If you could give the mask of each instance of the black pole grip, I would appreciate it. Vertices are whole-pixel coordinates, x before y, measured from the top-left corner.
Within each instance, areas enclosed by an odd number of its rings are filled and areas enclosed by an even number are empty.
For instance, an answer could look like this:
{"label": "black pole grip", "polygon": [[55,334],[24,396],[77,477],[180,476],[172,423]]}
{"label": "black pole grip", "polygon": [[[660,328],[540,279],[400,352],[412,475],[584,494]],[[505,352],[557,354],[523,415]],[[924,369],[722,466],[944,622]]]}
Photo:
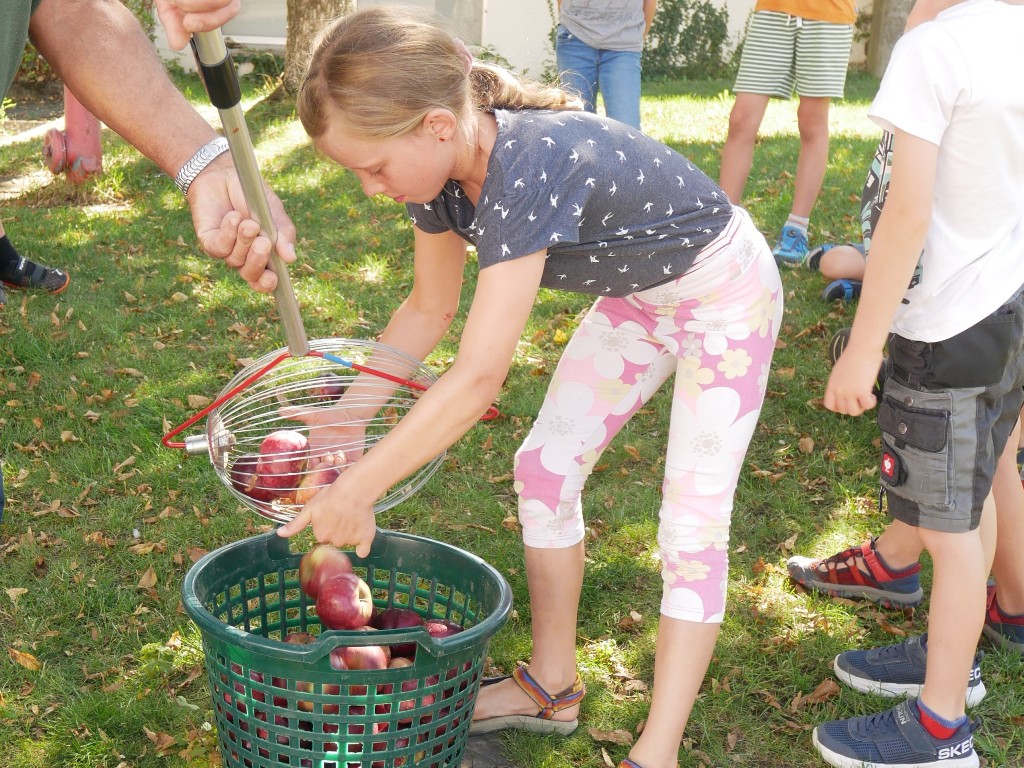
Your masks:
{"label": "black pole grip", "polygon": [[212,104],[218,109],[230,109],[241,102],[241,92],[236,72],[229,51],[221,62],[211,65],[204,64],[200,58],[194,36],[190,42],[202,81]]}

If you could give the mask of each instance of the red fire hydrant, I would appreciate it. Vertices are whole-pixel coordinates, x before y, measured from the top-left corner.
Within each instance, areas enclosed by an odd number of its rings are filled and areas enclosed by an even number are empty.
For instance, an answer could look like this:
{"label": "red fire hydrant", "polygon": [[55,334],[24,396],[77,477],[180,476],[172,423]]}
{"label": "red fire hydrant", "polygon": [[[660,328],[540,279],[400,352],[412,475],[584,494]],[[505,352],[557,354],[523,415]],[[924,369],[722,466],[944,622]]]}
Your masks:
{"label": "red fire hydrant", "polygon": [[65,114],[65,130],[50,129],[45,137],[43,152],[47,167],[56,174],[66,171],[68,180],[75,184],[81,183],[88,178],[101,172],[102,161],[101,138],[101,125],[98,119],[87,110],[65,85],[64,92]]}

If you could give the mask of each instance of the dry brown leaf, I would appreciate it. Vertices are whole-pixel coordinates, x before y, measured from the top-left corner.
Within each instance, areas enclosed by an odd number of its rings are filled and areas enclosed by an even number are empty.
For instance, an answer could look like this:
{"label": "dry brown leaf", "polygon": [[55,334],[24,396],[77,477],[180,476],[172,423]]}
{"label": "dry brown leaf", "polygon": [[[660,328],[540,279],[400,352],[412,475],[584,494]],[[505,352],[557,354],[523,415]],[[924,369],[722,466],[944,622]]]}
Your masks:
{"label": "dry brown leaf", "polygon": [[807,695],[803,701],[814,704],[819,704],[824,703],[838,695],[840,691],[838,684],[831,677],[825,679],[816,687],[814,691]]}
{"label": "dry brown leaf", "polygon": [[799,451],[804,454],[811,454],[814,450],[815,444],[813,439],[807,436],[805,436],[800,438],[798,445]]}
{"label": "dry brown leaf", "polygon": [[519,530],[519,524],[517,516],[512,513],[501,521],[501,525],[508,530],[515,532]]}
{"label": "dry brown leaf", "polygon": [[148,739],[155,745],[158,755],[163,756],[176,742],[175,738],[164,732],[155,732],[144,726],[144,731]]}
{"label": "dry brown leaf", "polygon": [[29,591],[25,588],[7,588],[5,591],[13,603],[16,605],[19,597]]}
{"label": "dry brown leaf", "polygon": [[8,648],[8,654],[11,660],[23,667],[30,670],[35,671],[40,670],[42,666],[38,659],[31,654],[17,650],[13,648]]}
{"label": "dry brown leaf", "polygon": [[112,473],[116,474],[122,469],[126,467],[134,465],[136,458],[135,456],[131,456],[117,465],[113,468]]}
{"label": "dry brown leaf", "polygon": [[602,746],[601,753],[603,764],[608,768],[616,768],[616,764],[610,757],[606,750]]}
{"label": "dry brown leaf", "polygon": [[153,567],[151,566],[143,574],[137,586],[141,589],[148,589],[154,587],[157,583],[157,576]]}
{"label": "dry brown leaf", "polygon": [[193,408],[203,408],[211,402],[211,398],[200,395],[188,395],[187,400],[189,406]]}
{"label": "dry brown leaf", "polygon": [[594,741],[611,743],[624,746],[631,746],[634,740],[632,734],[625,730],[619,729],[608,731],[601,730],[594,728],[589,728],[588,732]]}
{"label": "dry brown leaf", "polygon": [[627,453],[633,458],[637,460],[641,460],[641,454],[639,450],[635,447],[630,445],[624,445],[623,450]]}
{"label": "dry brown leaf", "polygon": [[118,369],[116,372],[119,374],[127,375],[133,377],[140,378],[144,378],[146,375],[137,369],[129,367]]}

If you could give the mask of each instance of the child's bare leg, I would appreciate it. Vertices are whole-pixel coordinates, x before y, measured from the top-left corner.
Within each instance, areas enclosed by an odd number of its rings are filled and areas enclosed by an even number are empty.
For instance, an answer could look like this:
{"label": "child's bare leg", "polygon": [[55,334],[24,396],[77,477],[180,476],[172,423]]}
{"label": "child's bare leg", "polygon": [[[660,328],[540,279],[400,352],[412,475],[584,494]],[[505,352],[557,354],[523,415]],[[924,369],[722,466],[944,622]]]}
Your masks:
{"label": "child's bare leg", "polygon": [[[954,721],[964,715],[966,702],[965,680],[969,679],[975,653],[984,622],[986,583],[991,557],[984,544],[984,537],[979,529],[964,533],[951,533],[920,529],[921,537],[933,560],[933,583],[930,598],[926,676],[920,700],[942,718]],[[986,501],[982,517],[995,515],[991,494]]]}
{"label": "child's bare leg", "polygon": [[720,624],[691,622],[661,616],[659,624],[652,701],[647,721],[641,736],[630,751],[630,758],[645,768],[675,768],[678,763],[678,752],[684,731],[711,658],[719,631]]}
{"label": "child's bare leg", "polygon": [[[576,630],[578,605],[582,587],[584,564],[584,546],[582,542],[568,548],[548,548],[524,547],[530,598],[533,645],[533,652],[529,667],[530,674],[550,695],[556,695],[573,686],[576,675]],[[506,715],[536,715],[538,707],[513,680],[509,679],[492,685],[481,687],[473,718],[479,720]],[[573,720],[578,716],[579,704],[554,714],[555,720]]]}
{"label": "child's bare leg", "polygon": [[750,172],[757,133],[766,110],[770,97],[766,95],[741,92],[736,94],[736,99],[730,114],[728,133],[722,152],[719,185],[733,203],[738,204],[742,201],[744,189]]}
{"label": "child's bare leg", "polygon": [[1020,554],[1024,545],[1024,493],[1017,467],[1016,456],[1021,429],[1019,421],[997,465],[992,489],[997,511],[997,537],[991,573],[997,582],[998,605],[1003,612],[1010,615],[1024,614],[1024,566]]}
{"label": "child's bare leg", "polygon": [[800,147],[795,180],[792,214],[803,217],[810,217],[811,212],[820,191],[827,165],[829,146],[829,132],[828,119],[830,99],[826,97],[811,97],[801,96],[797,114],[800,137]]}
{"label": "child's bare leg", "polygon": [[848,245],[836,245],[821,255],[819,269],[823,277],[829,280],[845,279],[862,281],[865,268],[865,256],[857,249]]}

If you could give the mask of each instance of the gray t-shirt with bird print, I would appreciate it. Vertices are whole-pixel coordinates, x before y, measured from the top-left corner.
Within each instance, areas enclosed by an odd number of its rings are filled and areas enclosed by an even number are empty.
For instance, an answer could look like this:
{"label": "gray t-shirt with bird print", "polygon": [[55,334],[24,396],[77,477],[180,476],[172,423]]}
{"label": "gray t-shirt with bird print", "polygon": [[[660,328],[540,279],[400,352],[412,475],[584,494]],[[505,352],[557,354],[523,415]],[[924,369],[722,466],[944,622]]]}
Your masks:
{"label": "gray t-shirt with bird print", "polygon": [[478,204],[474,207],[456,181],[449,181],[432,204],[407,204],[414,225],[428,233],[454,231],[476,247],[480,269],[547,249],[547,258],[541,282],[544,287],[588,294],[621,297],[677,278],[691,266],[698,252],[725,229],[733,210],[723,190],[682,155],[630,127],[588,112],[533,110],[513,111],[495,110],[498,130]]}

